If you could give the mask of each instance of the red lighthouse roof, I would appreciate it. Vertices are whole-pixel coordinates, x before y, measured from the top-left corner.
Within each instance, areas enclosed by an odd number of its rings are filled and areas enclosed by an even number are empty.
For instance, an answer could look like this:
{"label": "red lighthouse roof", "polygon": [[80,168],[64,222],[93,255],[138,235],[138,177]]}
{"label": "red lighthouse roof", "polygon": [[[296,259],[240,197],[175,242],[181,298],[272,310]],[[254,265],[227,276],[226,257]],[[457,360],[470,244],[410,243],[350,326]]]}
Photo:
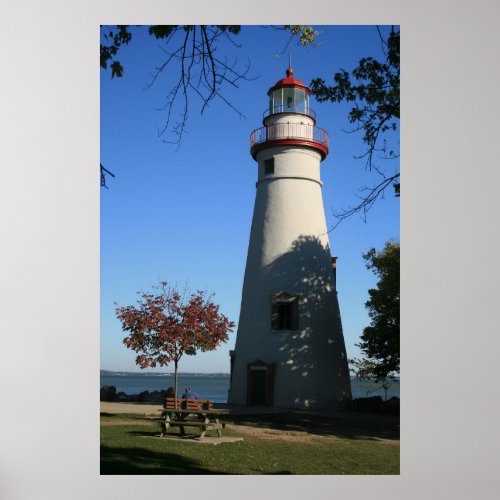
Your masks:
{"label": "red lighthouse roof", "polygon": [[300,80],[294,77],[293,76],[293,70],[290,66],[286,71],[286,77],[278,81],[274,86],[269,89],[268,94],[269,95],[275,90],[286,87],[290,87],[299,88],[303,89],[309,96],[311,93],[310,89]]}

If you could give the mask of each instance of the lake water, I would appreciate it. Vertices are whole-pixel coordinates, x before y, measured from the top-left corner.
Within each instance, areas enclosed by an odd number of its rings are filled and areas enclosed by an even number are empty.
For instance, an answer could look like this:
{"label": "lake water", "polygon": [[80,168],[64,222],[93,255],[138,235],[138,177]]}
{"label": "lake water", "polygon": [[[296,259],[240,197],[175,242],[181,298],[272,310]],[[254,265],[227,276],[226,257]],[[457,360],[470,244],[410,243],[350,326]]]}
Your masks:
{"label": "lake water", "polygon": [[[174,385],[174,374],[149,374],[101,371],[100,378],[100,388],[104,385],[114,385],[117,391],[129,394],[137,394],[144,391],[160,391]],[[229,374],[187,374],[179,373],[178,378],[178,388],[180,395],[186,387],[190,387],[200,398],[209,399],[218,403],[226,403],[230,381]],[[352,398],[359,398],[380,395],[384,399],[384,390],[374,382],[351,379]],[[400,384],[398,380],[391,383],[388,393],[389,398],[393,396],[400,397]]]}

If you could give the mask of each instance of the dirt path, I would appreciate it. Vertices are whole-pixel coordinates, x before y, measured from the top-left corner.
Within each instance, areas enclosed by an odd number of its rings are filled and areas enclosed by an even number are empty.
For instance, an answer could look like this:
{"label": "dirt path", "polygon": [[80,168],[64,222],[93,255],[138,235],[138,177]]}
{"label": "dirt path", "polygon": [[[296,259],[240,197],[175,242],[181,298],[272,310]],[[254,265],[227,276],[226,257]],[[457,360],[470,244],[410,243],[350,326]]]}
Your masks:
{"label": "dirt path", "polygon": [[131,425],[148,426],[154,425],[158,423],[157,419],[148,418],[143,419],[133,418],[112,418],[114,419],[101,418],[100,425],[103,426]]}
{"label": "dirt path", "polygon": [[[271,421],[267,426],[265,419],[260,419],[256,422],[227,422],[225,427],[241,437],[247,436],[261,440],[274,441],[283,441],[297,443],[321,443],[337,441],[343,438],[355,437],[365,439],[369,439],[393,445],[400,445],[399,436],[386,437],[382,432],[364,432],[360,429],[351,429],[347,432],[338,422],[331,422],[328,427],[318,432],[313,429],[299,427],[296,422],[293,428],[281,428]],[[110,411],[105,411],[101,419],[101,426],[119,426],[123,425],[154,426],[158,424],[159,412],[150,414],[144,417],[114,417]],[[132,413],[127,406],[126,411],[121,404],[114,414]],[[149,411],[146,407],[137,405],[143,415]]]}
{"label": "dirt path", "polygon": [[138,414],[159,416],[162,409],[163,408],[161,404],[144,404],[126,403],[104,402],[100,402],[100,413],[117,414]]}
{"label": "dirt path", "polygon": [[[226,428],[231,430],[240,435],[253,437],[266,440],[285,440],[289,442],[311,442],[325,439],[325,437],[312,436],[305,432],[297,432],[281,431],[269,428],[254,427],[246,425],[227,424]],[[107,418],[105,417],[101,419],[101,426],[119,426],[124,425],[153,426],[157,424],[159,420],[152,418]],[[327,439],[337,440],[338,438],[334,436],[328,436]]]}

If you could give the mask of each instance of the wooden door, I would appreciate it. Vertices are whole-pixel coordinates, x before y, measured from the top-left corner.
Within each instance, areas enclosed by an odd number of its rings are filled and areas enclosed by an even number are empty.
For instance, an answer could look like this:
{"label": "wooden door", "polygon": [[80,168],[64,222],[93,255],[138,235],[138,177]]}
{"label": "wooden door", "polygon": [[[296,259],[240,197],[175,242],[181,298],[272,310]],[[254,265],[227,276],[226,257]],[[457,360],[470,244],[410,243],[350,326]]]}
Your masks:
{"label": "wooden door", "polygon": [[250,384],[251,382],[250,401],[250,405],[265,405],[267,400],[266,395],[267,384],[266,383],[267,379],[266,374],[267,370],[251,370],[251,377]]}

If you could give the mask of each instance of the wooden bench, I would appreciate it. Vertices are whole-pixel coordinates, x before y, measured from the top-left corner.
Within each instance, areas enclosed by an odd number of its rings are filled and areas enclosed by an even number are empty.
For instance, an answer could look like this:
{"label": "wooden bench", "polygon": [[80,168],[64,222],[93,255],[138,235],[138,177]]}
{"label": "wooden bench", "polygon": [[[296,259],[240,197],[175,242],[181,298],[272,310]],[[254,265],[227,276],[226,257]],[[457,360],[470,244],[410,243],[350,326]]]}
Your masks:
{"label": "wooden bench", "polygon": [[171,397],[167,397],[162,412],[160,425],[162,429],[161,438],[165,435],[171,427],[179,427],[181,435],[186,436],[185,427],[197,427],[201,430],[200,441],[205,437],[205,433],[209,430],[216,430],[218,437],[222,437],[222,430],[226,425],[219,421],[219,413],[213,409],[213,402],[205,399],[184,399]]}

